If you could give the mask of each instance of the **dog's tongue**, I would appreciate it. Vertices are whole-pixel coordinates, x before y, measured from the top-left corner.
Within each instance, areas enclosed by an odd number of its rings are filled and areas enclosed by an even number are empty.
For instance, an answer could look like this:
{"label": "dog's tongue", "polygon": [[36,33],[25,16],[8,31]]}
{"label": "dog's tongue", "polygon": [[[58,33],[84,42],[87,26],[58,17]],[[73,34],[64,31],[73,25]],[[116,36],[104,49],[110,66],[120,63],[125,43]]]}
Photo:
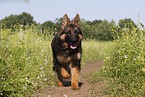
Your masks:
{"label": "dog's tongue", "polygon": [[71,49],[76,49],[78,47],[76,46],[70,46]]}

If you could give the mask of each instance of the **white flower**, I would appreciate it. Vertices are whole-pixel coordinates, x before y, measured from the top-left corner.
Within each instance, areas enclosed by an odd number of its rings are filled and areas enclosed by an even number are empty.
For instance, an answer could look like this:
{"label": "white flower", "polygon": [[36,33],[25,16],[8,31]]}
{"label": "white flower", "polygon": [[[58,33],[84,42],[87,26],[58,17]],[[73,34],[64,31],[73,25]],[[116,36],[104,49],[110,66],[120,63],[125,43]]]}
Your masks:
{"label": "white flower", "polygon": [[125,57],[126,58],[128,58],[126,54]]}
{"label": "white flower", "polygon": [[64,93],[64,97],[67,97],[66,93],[65,95]]}
{"label": "white flower", "polygon": [[106,59],[109,59],[111,57],[106,57]]}
{"label": "white flower", "polygon": [[38,76],[37,78],[39,79],[41,77]]}

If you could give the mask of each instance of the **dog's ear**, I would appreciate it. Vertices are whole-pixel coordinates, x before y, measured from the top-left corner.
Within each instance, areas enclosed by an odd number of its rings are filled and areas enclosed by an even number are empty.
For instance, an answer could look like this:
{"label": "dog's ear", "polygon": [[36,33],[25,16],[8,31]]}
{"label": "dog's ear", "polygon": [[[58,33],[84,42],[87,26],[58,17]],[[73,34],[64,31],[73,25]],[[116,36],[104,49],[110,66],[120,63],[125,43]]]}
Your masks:
{"label": "dog's ear", "polygon": [[65,14],[62,19],[62,24],[60,30],[58,34],[60,36],[62,33],[65,27],[66,26],[70,23],[70,19],[68,18],[67,14]]}
{"label": "dog's ear", "polygon": [[70,19],[68,17],[66,13],[63,17],[62,22],[62,26],[64,26],[64,27],[68,25],[70,23]]}
{"label": "dog's ear", "polygon": [[79,26],[80,26],[80,17],[78,13],[76,16],[72,21],[73,24]]}

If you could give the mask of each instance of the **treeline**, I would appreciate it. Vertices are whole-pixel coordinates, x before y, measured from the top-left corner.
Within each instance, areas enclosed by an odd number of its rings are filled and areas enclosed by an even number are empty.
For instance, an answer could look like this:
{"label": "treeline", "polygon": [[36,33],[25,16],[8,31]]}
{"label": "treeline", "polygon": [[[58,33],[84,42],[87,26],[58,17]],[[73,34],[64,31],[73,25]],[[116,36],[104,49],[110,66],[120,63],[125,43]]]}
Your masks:
{"label": "treeline", "polygon": [[[91,21],[87,21],[83,19],[81,19],[82,31],[83,29],[84,34],[84,38],[87,39],[94,39],[104,41],[113,40],[112,31],[113,30],[117,30],[118,26],[121,29],[125,27],[129,28],[130,29],[135,28],[133,27],[137,28],[137,26],[134,22],[134,21],[129,18],[130,19],[124,18],[126,19],[121,19],[117,25],[116,26],[115,21],[108,22],[107,20],[96,20],[98,19]],[[18,25],[21,25],[24,31],[27,25],[27,28],[32,26],[33,25],[38,26],[37,28],[41,30],[42,33],[46,33],[48,29],[54,29],[55,31],[59,31],[62,20],[62,18],[55,18],[57,19],[53,22],[54,21],[47,21],[41,24],[33,20],[33,16],[31,16],[31,14],[24,12],[22,14],[16,15],[11,15],[7,17],[3,18],[5,19],[0,20],[0,24],[2,29],[10,29],[14,32]]]}
{"label": "treeline", "polygon": [[5,19],[0,20],[0,24],[2,29],[4,29],[4,28],[13,30],[17,27],[15,26],[22,25],[23,27],[27,25],[28,27],[28,25],[31,26],[33,24],[37,25],[35,24],[37,24],[36,21],[33,20],[33,16],[30,16],[32,15],[25,12],[21,13],[23,14],[15,15],[11,15],[7,17],[3,18]]}

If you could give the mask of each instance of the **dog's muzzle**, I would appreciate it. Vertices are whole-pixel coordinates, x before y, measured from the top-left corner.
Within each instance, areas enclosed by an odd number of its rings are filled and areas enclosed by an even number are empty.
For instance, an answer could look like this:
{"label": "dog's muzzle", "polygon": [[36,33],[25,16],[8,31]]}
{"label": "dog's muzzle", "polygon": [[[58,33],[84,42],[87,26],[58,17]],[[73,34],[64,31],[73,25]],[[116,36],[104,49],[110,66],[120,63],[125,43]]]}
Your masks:
{"label": "dog's muzzle", "polygon": [[68,43],[70,44],[70,48],[72,49],[76,49],[77,47],[77,39],[76,38],[72,38],[72,42]]}

